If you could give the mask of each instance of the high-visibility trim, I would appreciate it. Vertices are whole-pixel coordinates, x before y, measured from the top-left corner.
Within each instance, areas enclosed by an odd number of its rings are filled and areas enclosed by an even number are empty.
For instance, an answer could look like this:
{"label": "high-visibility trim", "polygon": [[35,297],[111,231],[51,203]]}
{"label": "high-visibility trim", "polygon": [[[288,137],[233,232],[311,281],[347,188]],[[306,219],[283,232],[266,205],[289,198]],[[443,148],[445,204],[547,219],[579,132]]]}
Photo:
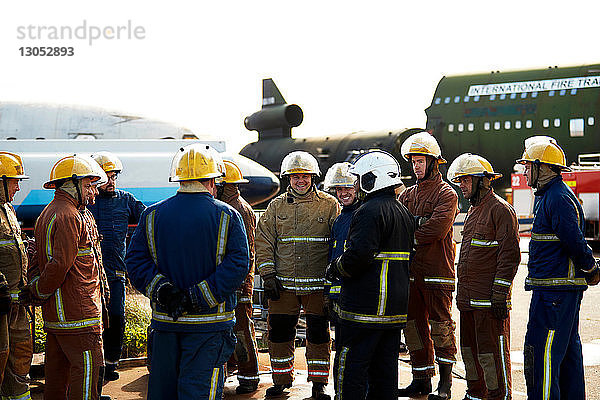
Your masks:
{"label": "high-visibility trim", "polygon": [[486,240],[476,239],[474,237],[471,241],[471,245],[473,246],[480,247],[495,247],[499,245],[498,241],[494,240]]}
{"label": "high-visibility trim", "polygon": [[510,287],[512,284],[512,282],[510,281],[498,278],[495,278],[494,283],[495,284],[506,287]]}
{"label": "high-visibility trim", "polygon": [[445,358],[437,356],[436,355],[436,361],[439,363],[454,364],[458,361],[454,360]]}
{"label": "high-visibility trim", "polygon": [[146,296],[151,299],[152,299],[152,295],[155,287],[156,285],[161,279],[166,278],[165,276],[161,274],[157,274],[149,284],[146,288]]}
{"label": "high-visibility trim", "polygon": [[533,278],[527,277],[525,281],[526,285],[547,287],[554,286],[587,286],[586,278],[549,278],[545,279]]}
{"label": "high-visibility trim", "polygon": [[148,248],[151,256],[156,266],[158,265],[157,253],[154,234],[154,224],[155,214],[156,210],[152,210],[146,217],[146,232]]}
{"label": "high-visibility trim", "polygon": [[230,215],[223,211],[222,210],[221,214],[218,233],[217,244],[217,255],[216,253],[217,266],[221,263],[225,254],[225,250],[227,241],[229,225]]}
{"label": "high-visibility trim", "polygon": [[329,291],[330,294],[340,294],[341,292],[341,286],[337,286],[337,285],[335,286],[331,286],[330,290]]}
{"label": "high-visibility trim", "polygon": [[574,278],[575,276],[575,269],[573,261],[569,258],[568,261],[568,278]]}
{"label": "high-visibility trim", "polygon": [[400,323],[406,323],[407,319],[407,315],[389,315],[391,316],[383,315],[372,315],[355,313],[341,309],[336,303],[334,306],[334,310],[340,318],[349,321],[363,323],[395,324]]}
{"label": "high-visibility trim", "polygon": [[280,280],[284,289],[290,290],[310,292],[313,291],[324,290],[325,278],[319,278],[293,277],[279,276],[276,277]]}
{"label": "high-visibility trim", "polygon": [[255,381],[259,381],[259,376],[257,375],[253,376],[249,376],[237,375],[238,380]]}
{"label": "high-visibility trim", "polygon": [[7,396],[2,396],[2,400],[31,400],[31,397],[30,392],[28,389],[26,392],[19,395]]}
{"label": "high-visibility trim", "polygon": [[412,367],[412,370],[415,371],[424,371],[432,369],[435,369],[435,366],[433,365],[428,365],[430,366],[420,367]]}
{"label": "high-visibility trim", "polygon": [[186,325],[184,324],[204,324],[219,323],[231,321],[234,319],[235,314],[233,311],[220,313],[196,315],[186,314],[178,318],[177,321],[173,321],[173,318],[167,314],[163,313],[153,310],[152,318],[158,322],[161,322]]}
{"label": "high-visibility trim", "polygon": [[307,364],[310,365],[322,365],[329,366],[330,364],[330,360],[307,360]]}
{"label": "high-visibility trim", "polygon": [[20,290],[10,290],[9,293],[12,300],[17,301],[18,301],[19,294]]}
{"label": "high-visibility trim", "polygon": [[69,330],[97,326],[101,326],[101,318],[89,318],[91,319],[77,320],[61,322],[56,322],[44,321],[44,327],[52,329]]}
{"label": "high-visibility trim", "polygon": [[469,302],[470,306],[480,308],[487,308],[491,307],[491,300],[483,300],[469,299]]}
{"label": "high-visibility trim", "polygon": [[338,371],[338,376],[336,382],[338,386],[336,392],[337,396],[338,394],[337,400],[342,400],[342,393],[344,377],[346,359],[349,348],[344,346],[341,351],[340,356]]}
{"label": "high-visibility trim", "polygon": [[307,237],[295,236],[293,237],[282,237],[278,238],[279,241],[285,243],[293,242],[296,243],[309,243],[311,242],[326,243],[330,241],[330,237]]}
{"label": "high-visibility trim", "polygon": [[51,233],[54,222],[56,218],[56,214],[54,214],[50,220],[46,228],[46,257],[49,262],[52,257],[53,253],[52,246]]}
{"label": "high-visibility trim", "polygon": [[309,284],[313,283],[322,284],[326,280],[323,278],[307,278],[297,277],[299,278],[294,277],[276,276],[279,280],[284,282],[303,283]]}
{"label": "high-visibility trim", "polygon": [[52,294],[53,293],[47,294],[42,294],[40,291],[38,286],[39,282],[39,276],[37,276],[29,283],[32,284],[33,284],[37,297],[44,299],[45,299],[49,298]]}
{"label": "high-visibility trim", "polygon": [[294,369],[293,367],[290,367],[286,368],[272,368],[272,373],[275,374],[287,374],[293,371]]}
{"label": "high-visibility trim", "polygon": [[264,262],[258,265],[258,269],[260,270],[264,267],[267,266],[273,266],[273,267],[275,266],[274,262],[268,261],[269,262]]}
{"label": "high-visibility trim", "polygon": [[298,292],[307,292],[320,291],[324,290],[324,286],[316,286],[306,287],[289,285],[281,284],[284,289],[297,291]]}
{"label": "high-visibility trim", "polygon": [[60,288],[58,288],[55,293],[55,298],[56,308],[57,314],[59,321],[63,322],[67,320],[66,319],[64,313],[64,307]]}
{"label": "high-visibility trim", "polygon": [[442,284],[455,285],[456,280],[454,278],[436,277],[425,277],[423,278],[425,283]]}
{"label": "high-visibility trim", "polygon": [[379,296],[377,312],[377,315],[381,316],[385,314],[385,310],[387,301],[387,291],[389,262],[386,258],[382,263],[380,274]]}
{"label": "high-visibility trim", "polygon": [[77,256],[84,256],[91,255],[92,253],[92,248],[90,247],[88,248],[79,248],[77,254]]}
{"label": "high-visibility trim", "polygon": [[393,252],[381,252],[375,255],[375,259],[390,260],[397,260],[406,261],[410,259],[410,252],[397,252],[391,251]]}
{"label": "high-visibility trim", "polygon": [[532,233],[531,236],[531,240],[538,241],[560,241],[560,239],[554,234],[533,233]]}
{"label": "high-visibility trim", "polygon": [[211,379],[211,385],[209,393],[209,400],[215,400],[218,386],[220,368],[214,368],[213,371]]}
{"label": "high-visibility trim", "polygon": [[17,244],[15,240],[13,239],[11,240],[0,240],[0,247],[15,246]]}
{"label": "high-visibility trim", "polygon": [[90,349],[83,352],[83,399],[88,400],[92,398],[92,358]]}
{"label": "high-visibility trim", "polygon": [[116,272],[115,270],[115,274],[117,277],[121,277],[125,278],[126,277],[126,273],[125,271],[121,271],[117,270]]}
{"label": "high-visibility trim", "polygon": [[552,353],[552,346],[555,330],[549,330],[548,333],[544,353],[544,364],[543,389],[543,399],[548,400],[550,397],[550,393],[552,373],[551,357]]}
{"label": "high-visibility trim", "polygon": [[465,394],[465,398],[469,399],[470,400],[483,400],[483,399],[467,394]]}
{"label": "high-visibility trim", "polygon": [[294,356],[289,356],[291,357],[282,358],[278,358],[272,357],[270,358],[271,362],[280,363],[286,363],[292,361],[294,358]]}
{"label": "high-visibility trim", "polygon": [[322,371],[310,370],[309,368],[308,373],[308,375],[311,376],[328,376],[329,374],[329,372],[327,371]]}
{"label": "high-visibility trim", "polygon": [[505,391],[504,400],[509,400],[509,390],[508,381],[507,377],[510,372],[508,368],[507,363],[505,357],[505,350],[506,344],[504,335],[499,335],[499,346],[500,356],[504,386]]}
{"label": "high-visibility trim", "polygon": [[243,296],[238,299],[238,303],[242,303],[245,304],[250,303],[252,302],[252,298],[248,296]]}
{"label": "high-visibility trim", "polygon": [[208,284],[206,280],[203,281],[197,284],[197,286],[200,290],[202,294],[204,299],[211,309],[219,304],[213,295]]}

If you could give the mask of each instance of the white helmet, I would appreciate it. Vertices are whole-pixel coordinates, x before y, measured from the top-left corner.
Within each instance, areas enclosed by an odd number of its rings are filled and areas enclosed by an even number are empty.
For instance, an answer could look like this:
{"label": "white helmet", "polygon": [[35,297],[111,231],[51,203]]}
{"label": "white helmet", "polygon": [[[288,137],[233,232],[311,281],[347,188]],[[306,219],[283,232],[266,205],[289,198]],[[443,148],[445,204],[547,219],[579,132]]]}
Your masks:
{"label": "white helmet", "polygon": [[330,167],[326,174],[324,181],[324,189],[328,191],[329,190],[336,187],[353,187],[356,180],[356,176],[348,172],[352,165],[348,162],[340,162],[342,163],[337,163]]}
{"label": "white helmet", "polygon": [[316,158],[309,153],[304,151],[294,151],[285,156],[282,162],[280,174],[282,176],[301,173],[312,174],[320,176],[320,170]]}
{"label": "white helmet", "polygon": [[95,158],[93,154],[91,157],[92,158],[92,162],[91,163],[94,169],[100,177],[100,179],[92,183],[93,185],[98,186],[102,186],[108,183],[108,177],[105,171]]}
{"label": "white helmet", "polygon": [[401,147],[401,153],[404,159],[408,161],[411,155],[423,155],[430,156],[438,160],[439,164],[447,162],[442,156],[440,147],[436,139],[429,133],[424,131],[412,135],[404,141]]}
{"label": "white helmet", "polygon": [[397,160],[390,154],[382,150],[372,150],[363,154],[356,159],[349,171],[352,174],[356,175],[358,178],[360,189],[367,194],[389,187],[394,187],[403,184],[401,180],[400,166]]}

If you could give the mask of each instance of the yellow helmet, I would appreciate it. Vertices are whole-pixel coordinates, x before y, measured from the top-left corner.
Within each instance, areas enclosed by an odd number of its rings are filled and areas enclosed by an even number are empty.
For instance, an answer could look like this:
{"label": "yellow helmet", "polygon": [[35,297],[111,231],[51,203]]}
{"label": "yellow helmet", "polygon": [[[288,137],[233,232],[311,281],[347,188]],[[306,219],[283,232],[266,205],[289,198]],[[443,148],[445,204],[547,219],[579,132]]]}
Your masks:
{"label": "yellow helmet", "polygon": [[57,188],[57,184],[67,179],[82,179],[88,177],[92,178],[92,182],[95,182],[101,179],[101,177],[90,159],[74,155],[65,157],[57,161],[52,168],[49,180],[42,186],[47,189],[53,189]]}
{"label": "yellow helmet", "polygon": [[114,171],[115,172],[121,172],[123,169],[122,163],[118,157],[112,153],[107,151],[102,151],[94,154],[92,156],[94,159],[102,168],[106,173]]}
{"label": "yellow helmet", "polygon": [[401,153],[404,159],[408,161],[411,155],[426,155],[431,156],[438,160],[439,164],[448,162],[442,157],[440,147],[436,139],[432,135],[424,131],[413,134],[404,141],[401,147]]}
{"label": "yellow helmet", "polygon": [[337,163],[330,167],[325,176],[324,183],[324,189],[329,190],[336,187],[353,187],[357,177],[349,172],[349,168],[353,165],[348,162],[340,162],[342,163]]}
{"label": "yellow helmet", "polygon": [[464,153],[456,158],[451,164],[448,169],[447,177],[450,182],[459,183],[458,178],[464,176],[477,176],[486,177],[492,180],[502,177],[502,174],[494,172],[491,164],[484,158],[478,155],[469,153]]}
{"label": "yellow helmet", "polygon": [[234,162],[227,160],[223,160],[225,168],[225,175],[222,180],[221,183],[237,184],[242,183],[249,183],[249,181],[243,177],[243,175],[240,169]]}
{"label": "yellow helmet", "polygon": [[536,136],[527,139],[525,142],[525,150],[521,158],[515,161],[520,164],[524,164],[528,162],[537,163],[542,163],[559,167],[563,171],[570,171],[571,169],[566,166],[566,156],[561,148],[553,138],[542,136]]}
{"label": "yellow helmet", "polygon": [[198,143],[194,143],[181,148],[175,155],[172,161],[171,170],[169,181],[175,182],[216,178],[224,177],[225,173],[225,167],[221,156],[209,145]]}
{"label": "yellow helmet", "polygon": [[27,179],[30,177],[24,174],[24,166],[21,157],[16,154],[7,152],[0,152],[0,178]]}
{"label": "yellow helmet", "polygon": [[320,176],[321,173],[316,158],[307,152],[303,151],[294,151],[285,156],[282,162],[281,167],[280,175],[283,176],[302,173]]}

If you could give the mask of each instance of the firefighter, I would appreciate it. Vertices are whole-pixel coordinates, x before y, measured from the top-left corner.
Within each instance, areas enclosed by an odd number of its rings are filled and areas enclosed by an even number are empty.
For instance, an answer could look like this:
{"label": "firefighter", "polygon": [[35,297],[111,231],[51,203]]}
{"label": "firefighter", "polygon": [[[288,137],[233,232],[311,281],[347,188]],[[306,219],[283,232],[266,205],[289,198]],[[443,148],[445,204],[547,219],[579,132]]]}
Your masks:
{"label": "firefighter", "polygon": [[31,364],[33,351],[29,324],[25,306],[18,302],[18,293],[20,288],[27,283],[27,252],[15,211],[11,203],[19,189],[19,181],[30,178],[24,173],[24,165],[19,155],[6,152],[0,152],[0,176],[2,180],[2,187],[0,192],[0,261],[0,393],[3,399],[24,399],[30,396],[27,376]]}
{"label": "firefighter", "polygon": [[585,385],[581,343],[578,331],[580,303],[587,285],[596,285],[600,278],[598,266],[584,237],[585,219],[582,206],[569,187],[563,181],[560,171],[569,171],[564,153],[554,139],[534,137],[526,140],[524,153],[517,162],[525,165],[525,173],[528,185],[535,189],[536,203],[534,211],[534,219],[529,247],[528,275],[525,282],[525,289],[532,292],[524,350],[524,372],[529,399],[557,399],[563,397],[585,399]]}
{"label": "firefighter", "polygon": [[432,390],[431,377],[435,375],[434,355],[439,367],[440,378],[436,394],[429,395],[429,399],[439,400],[450,398],[452,379],[452,369],[456,361],[455,323],[452,319],[452,293],[455,287],[455,273],[454,269],[455,247],[452,236],[452,226],[458,211],[458,196],[449,184],[443,181],[438,165],[447,162],[442,156],[440,147],[435,138],[427,132],[419,132],[406,139],[401,148],[402,156],[410,162],[418,183],[410,187],[400,195],[399,199],[416,218],[415,245],[415,253],[411,263],[410,272],[411,277],[407,324],[404,332],[410,355],[413,380],[409,386],[399,390],[399,397],[409,397],[429,394]]}
{"label": "firefighter", "polygon": [[494,172],[491,165],[484,157],[467,153],[456,158],[448,169],[448,179],[459,186],[464,196],[471,204],[466,217],[457,269],[458,281],[457,305],[460,312],[460,341],[462,358],[465,365],[468,399],[511,399],[510,322],[509,312],[512,283],[520,261],[518,222],[513,207],[494,193],[490,185],[491,181],[502,176]]}
{"label": "firefighter", "polygon": [[137,224],[145,206],[130,193],[116,188],[117,179],[123,168],[121,161],[113,153],[102,151],[92,155],[94,159],[104,171],[108,178],[108,182],[98,186],[99,194],[96,198],[94,203],[88,207],[95,219],[98,231],[102,238],[101,245],[104,271],[107,277],[111,295],[108,305],[108,326],[103,332],[104,351],[106,367],[105,374],[105,381],[113,381],[118,379],[120,375],[116,371],[121,354],[123,345],[125,326],[125,292],[126,276],[124,259],[125,255],[126,239],[129,224]]}
{"label": "firefighter", "polygon": [[250,182],[243,177],[241,170],[234,162],[224,159],[225,175],[217,187],[218,199],[224,201],[239,212],[243,219],[248,241],[250,260],[250,268],[242,285],[237,289],[237,305],[235,311],[236,320],[233,330],[237,339],[236,348],[228,364],[233,369],[236,365],[238,370],[237,376],[239,385],[236,389],[236,393],[241,394],[253,393],[257,390],[259,381],[258,370],[258,356],[254,329],[252,300],[254,281],[255,254],[254,241],[256,225],[256,217],[252,208],[240,194],[238,185]]}
{"label": "firefighter", "polygon": [[286,192],[272,200],[258,222],[256,240],[256,256],[259,272],[264,282],[264,294],[269,300],[269,352],[273,374],[273,386],[267,390],[267,396],[279,396],[292,385],[294,368],[294,340],[300,309],[303,308],[306,315],[307,333],[306,357],[308,368],[308,380],[313,382],[312,393],[314,399],[330,399],[323,391],[328,381],[330,358],[330,336],[328,322],[324,307],[324,278],[332,224],[339,213],[339,204],[333,196],[316,189],[315,179],[320,173],[317,160],[307,152],[297,151],[285,155],[281,167],[281,177],[289,177],[290,184]]}
{"label": "firefighter", "polygon": [[235,340],[232,330],[235,320],[236,291],[247,276],[249,265],[248,245],[242,218],[233,208],[215,198],[217,192],[215,180],[223,176],[224,168],[219,154],[208,145],[196,143],[181,148],[173,158],[169,181],[181,184],[176,194],[146,209],[132,237],[126,258],[127,272],[134,287],[150,298],[152,310],[153,345],[147,399],[221,399],[224,385],[224,366],[234,350]]}
{"label": "firefighter", "polygon": [[335,360],[337,372],[335,378],[338,398],[347,400],[368,398],[384,400],[397,398],[399,345],[401,329],[406,325],[409,284],[409,260],[414,238],[414,220],[406,208],[396,200],[395,187],[402,184],[399,164],[393,156],[381,150],[374,150],[360,156],[354,163],[349,172],[357,176],[357,186],[365,196],[363,204],[356,210],[352,218],[347,239],[347,246],[342,255],[329,264],[326,277],[330,280],[341,278],[341,290],[339,302],[334,309],[340,321],[339,348]]}
{"label": "firefighter", "polygon": [[56,161],[50,173],[50,179],[43,186],[47,189],[55,189],[54,198],[37,219],[34,230],[35,234],[40,275],[32,280],[19,294],[21,302],[42,301],[42,313],[46,335],[45,375],[46,381],[44,399],[63,399],[67,397],[99,399],[98,386],[100,368],[103,364],[102,339],[102,312],[99,265],[95,259],[91,235],[81,209],[87,202],[93,185],[100,177],[89,159],[76,156],[69,156]]}

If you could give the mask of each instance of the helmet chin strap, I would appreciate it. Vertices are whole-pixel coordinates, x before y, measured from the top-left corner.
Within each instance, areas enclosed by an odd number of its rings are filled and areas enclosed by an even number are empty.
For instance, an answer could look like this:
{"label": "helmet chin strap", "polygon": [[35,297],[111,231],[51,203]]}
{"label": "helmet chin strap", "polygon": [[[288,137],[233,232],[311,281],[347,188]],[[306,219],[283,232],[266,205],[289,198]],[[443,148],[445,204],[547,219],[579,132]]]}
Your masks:
{"label": "helmet chin strap", "polygon": [[5,175],[3,175],[2,178],[3,185],[5,197],[5,202],[10,202],[9,196],[8,189],[7,179]]}
{"label": "helmet chin strap", "polygon": [[78,208],[84,205],[82,198],[81,190],[78,183],[78,180],[74,174],[71,178],[74,185],[76,189],[78,198]]}
{"label": "helmet chin strap", "polygon": [[536,188],[538,187],[540,172],[541,163],[537,160],[532,163],[531,173],[532,185],[531,187]]}

